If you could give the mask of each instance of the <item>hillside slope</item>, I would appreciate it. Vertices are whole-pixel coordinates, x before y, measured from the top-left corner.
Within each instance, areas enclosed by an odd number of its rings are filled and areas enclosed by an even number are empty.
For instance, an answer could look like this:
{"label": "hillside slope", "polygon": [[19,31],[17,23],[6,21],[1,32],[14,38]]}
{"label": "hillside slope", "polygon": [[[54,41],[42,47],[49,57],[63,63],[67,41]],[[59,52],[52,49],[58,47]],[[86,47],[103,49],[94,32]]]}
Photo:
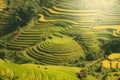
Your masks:
{"label": "hillside slope", "polygon": [[24,64],[20,65],[11,63],[9,62],[5,62],[1,60],[0,61],[0,80],[14,80],[12,79],[17,80],[79,80],[79,79],[76,74],[76,73],[80,71],[80,69],[76,67],[72,68],[71,67],[57,66],[46,66],[31,64]]}

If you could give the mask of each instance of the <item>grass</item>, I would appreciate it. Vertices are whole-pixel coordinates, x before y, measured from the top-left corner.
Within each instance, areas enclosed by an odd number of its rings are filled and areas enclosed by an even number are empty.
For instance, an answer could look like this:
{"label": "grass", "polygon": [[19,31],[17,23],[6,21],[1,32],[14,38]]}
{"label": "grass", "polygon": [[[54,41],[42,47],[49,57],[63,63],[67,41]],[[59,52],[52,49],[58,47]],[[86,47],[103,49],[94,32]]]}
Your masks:
{"label": "grass", "polygon": [[119,80],[120,77],[119,76],[115,76],[111,75],[113,76],[107,76],[106,80],[112,80],[110,79],[115,80]]}
{"label": "grass", "polygon": [[119,80],[120,76],[119,77],[120,73],[120,72],[109,72],[107,78],[106,76],[105,80],[112,80],[110,79],[115,80]]}
{"label": "grass", "polygon": [[92,76],[87,76],[86,78],[80,79],[83,80],[98,80],[98,79]]}

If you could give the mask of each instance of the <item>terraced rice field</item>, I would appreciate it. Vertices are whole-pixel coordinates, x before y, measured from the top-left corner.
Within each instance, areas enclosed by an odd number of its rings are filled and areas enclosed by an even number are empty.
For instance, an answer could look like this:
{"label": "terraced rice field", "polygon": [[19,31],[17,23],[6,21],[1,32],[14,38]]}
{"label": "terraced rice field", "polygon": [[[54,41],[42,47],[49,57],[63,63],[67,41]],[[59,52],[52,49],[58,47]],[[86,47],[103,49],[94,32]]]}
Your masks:
{"label": "terraced rice field", "polygon": [[[5,62],[1,60],[0,61],[0,66],[1,64],[0,69],[0,75],[4,77],[2,77],[3,79],[4,80],[8,79],[6,80],[8,80],[16,78],[16,79],[21,80],[79,80],[79,79],[76,74],[77,73],[80,71],[80,68],[74,67],[70,68],[72,67],[57,66],[46,66],[31,64],[24,64],[20,65],[11,63],[9,62]],[[8,77],[5,77],[6,76]]]}
{"label": "terraced rice field", "polygon": [[[11,18],[13,18],[11,15],[11,10],[9,13],[6,11],[1,11],[0,14],[0,37],[6,34],[8,31],[4,32],[7,28],[8,29],[9,26],[7,25],[11,23]],[[12,28],[11,27],[11,29],[12,29]]]}
{"label": "terraced rice field", "polygon": [[6,6],[5,1],[4,0],[0,0],[0,11],[2,11]]}
{"label": "terraced rice field", "polygon": [[120,68],[120,59],[119,61],[120,57],[120,54],[118,53],[113,53],[108,56],[108,60],[106,60],[102,61],[103,65],[103,67],[110,68],[110,67],[115,68]]}
{"label": "terraced rice field", "polygon": [[[45,28],[42,23],[40,27],[39,25],[41,24],[35,24],[34,27],[29,27],[31,26],[21,29],[21,31],[19,32],[15,32],[15,33],[14,37],[10,40],[9,41],[7,44],[8,47],[7,48],[11,50],[23,50],[27,48],[35,45],[40,42],[42,42],[42,38],[46,38],[47,40],[51,35],[51,38],[53,34],[58,33],[59,33],[59,30],[60,32],[63,28],[58,27],[54,26],[53,28],[53,26],[49,27],[46,26]],[[62,35],[61,33],[60,35]]]}
{"label": "terraced rice field", "polygon": [[[39,44],[35,46],[30,48],[31,49],[26,50],[24,54],[23,52],[24,55],[30,59],[32,58],[32,60],[40,61],[41,64],[57,64],[55,65],[59,64],[62,64],[67,62],[73,60],[73,61],[79,59],[81,57],[85,58],[84,57],[84,52],[82,48],[73,40],[71,40],[71,38],[64,36],[63,38],[55,37],[54,35],[54,38],[50,40],[51,39],[42,42]],[[69,44],[70,43],[72,44]]]}
{"label": "terraced rice field", "polygon": [[[52,19],[48,21],[63,21],[73,24],[87,23],[91,23],[94,22],[94,16],[97,15],[98,11],[99,10],[70,10],[64,9],[54,6],[52,7],[54,8],[47,8],[43,7],[45,13],[48,13],[46,15],[50,17]],[[58,18],[56,19],[54,19],[56,18],[51,16],[55,16],[53,15],[64,16],[70,16],[68,17],[68,19],[60,19],[60,16],[58,20]],[[81,20],[81,17],[84,17],[84,19],[87,17],[93,17],[93,19],[91,20]],[[44,21],[43,22],[48,19],[45,19],[43,15],[40,14],[40,18],[41,16],[40,21]],[[72,18],[71,17],[75,18],[73,17],[78,17],[73,20],[73,18],[72,20],[70,19],[69,18],[69,17]]]}
{"label": "terraced rice field", "polygon": [[[119,80],[120,76],[119,77],[120,73],[118,72],[112,72],[107,74],[110,75],[105,78],[107,80],[113,79],[111,80]],[[116,76],[117,73],[118,76]]]}
{"label": "terraced rice field", "polygon": [[[120,25],[113,25],[111,26],[102,26],[94,27],[93,30],[99,30],[100,31],[100,30],[104,31],[104,36],[105,34],[105,31],[108,31],[106,33],[109,34],[113,35],[115,37],[120,37]],[[112,31],[111,32],[106,30],[111,29]],[[96,33],[98,33],[97,31]],[[100,32],[100,33],[101,33],[102,32]]]}
{"label": "terraced rice field", "polygon": [[99,21],[100,19],[99,24],[100,25],[105,25],[103,26],[108,25],[106,26],[113,25],[120,25],[119,16],[120,13],[119,10],[120,5],[118,4],[116,4],[113,9],[112,6],[110,9],[105,11],[102,13],[101,14],[99,17]]}
{"label": "terraced rice field", "polygon": [[110,79],[114,80],[118,80],[120,77],[118,76],[110,76],[106,78],[106,80],[110,80]]}
{"label": "terraced rice field", "polygon": [[[104,60],[103,62],[102,60],[103,67],[109,68],[120,68],[120,62],[118,61],[114,61]],[[119,67],[117,67],[117,66],[118,66]]]}
{"label": "terraced rice field", "polygon": [[[95,27],[96,28],[100,28],[102,27],[97,25],[103,25],[107,26],[108,24],[108,29],[114,29],[116,28],[114,27],[119,26],[118,23],[119,25],[119,9],[115,8],[116,9],[110,9],[109,11],[105,11],[103,12],[102,10],[96,9],[83,9],[85,10],[80,9],[72,10],[72,8],[70,6],[66,7],[68,6],[63,7],[65,6],[56,5],[51,8],[43,8],[45,9],[49,12],[48,13],[52,14],[59,15],[59,16],[65,14],[63,15],[68,15],[73,17],[73,19],[69,19],[77,22],[77,24],[76,24],[70,29],[65,30],[63,33],[68,34],[78,34],[83,35],[83,36],[82,40],[85,41],[85,46],[88,40],[89,42],[87,43],[94,44],[92,43],[96,42],[96,46],[95,44],[93,45],[97,47],[93,49],[94,52],[94,49],[99,50],[99,46],[97,45],[100,45],[99,41],[97,41],[98,39],[102,40],[109,41],[109,37],[113,36],[115,37],[119,37],[119,31],[118,27],[114,30],[113,31],[112,33],[106,29],[99,31],[101,30],[96,31]],[[92,46],[87,45],[92,52]],[[89,37],[87,36],[90,35],[89,39],[84,39],[84,37]],[[74,19],[75,15],[73,14],[78,14],[76,19]],[[63,3],[56,2],[56,3],[61,4]],[[117,12],[112,12],[112,10],[116,11]],[[68,1],[68,3],[71,2],[73,1]],[[85,32],[86,32],[86,33],[84,34],[81,33]],[[63,2],[65,2],[67,1],[63,0]],[[113,15],[112,17],[109,15]],[[112,21],[114,18],[114,22]],[[89,32],[87,34],[87,31],[89,31]],[[90,34],[89,33],[90,32],[91,33],[93,34]],[[92,18],[89,17],[92,16]],[[86,34],[88,35],[86,36],[85,34]],[[94,37],[91,37],[92,35]],[[118,4],[117,7],[119,6]],[[83,13],[84,15],[81,14]],[[78,21],[81,20],[80,22]],[[95,26],[94,28],[92,27]],[[77,1],[76,2],[77,4]],[[109,13],[111,14],[108,14]],[[74,15],[71,15],[72,14]],[[94,15],[91,15],[92,14]],[[87,20],[88,19],[90,20]],[[91,41],[90,39],[91,38]]]}
{"label": "terraced rice field", "polygon": [[109,55],[108,58],[110,60],[119,60],[120,58],[120,53],[113,53]]}
{"label": "terraced rice field", "polygon": [[[10,5],[7,5],[7,7],[8,11],[4,9],[6,6],[4,0],[0,0],[0,38],[1,40],[0,45],[1,51],[4,47],[7,51],[12,51],[18,53],[20,52],[24,58],[26,58],[30,62],[39,64],[41,65],[29,64],[20,64],[20,65],[12,63],[6,60],[5,61],[1,60],[0,61],[0,78],[1,80],[1,75],[4,79],[2,80],[12,80],[13,78],[19,80],[80,80],[78,77],[79,76],[75,73],[79,73],[80,69],[80,68],[75,67],[53,66],[54,65],[70,65],[75,63],[76,66],[77,61],[80,65],[84,62],[78,62],[79,61],[87,56],[87,54],[92,53],[96,55],[100,55],[104,53],[103,51],[102,53],[102,46],[104,46],[104,42],[120,39],[120,22],[119,18],[120,14],[120,4],[115,2],[118,0],[99,0],[99,4],[97,0],[59,0],[61,1],[55,0],[32,0],[32,1],[37,3],[31,3],[31,0],[10,0]],[[119,59],[120,55],[117,53],[109,55],[107,60],[103,60],[102,62],[102,66],[108,68],[120,68],[120,63]],[[87,76],[81,80],[98,80],[96,78],[90,75]],[[28,22],[22,26],[19,25],[19,20],[17,21],[18,15],[23,23],[26,21]],[[35,13],[31,16],[30,20],[23,20],[27,17],[24,17],[31,14],[29,13]],[[92,63],[94,66],[99,59]],[[109,76],[106,80],[110,80]],[[22,9],[23,6],[25,6],[23,10],[22,12]],[[97,56],[97,58],[101,57],[102,56]],[[118,79],[118,76],[117,78],[114,79]],[[12,32],[7,32],[10,31]],[[6,46],[1,46],[4,45]]]}
{"label": "terraced rice field", "polygon": [[[24,52],[24,56],[34,61],[38,61],[37,60],[41,62],[41,64],[56,64],[56,62],[58,62],[62,63],[66,61],[78,59],[80,57],[84,57],[84,51],[96,52],[100,53],[100,46],[101,44],[99,40],[103,40],[108,41],[110,40],[109,37],[115,37],[119,38],[120,32],[118,28],[119,26],[118,22],[119,22],[117,17],[119,13],[119,5],[117,5],[115,9],[113,9],[108,5],[114,5],[114,1],[113,3],[106,4],[105,5],[104,0],[99,1],[103,6],[102,8],[95,0],[93,0],[88,5],[84,4],[85,3],[89,3],[88,2],[87,0],[81,0],[81,2],[78,0],[73,1],[71,0],[68,1],[66,0],[59,1],[53,0],[49,1],[47,1],[47,4],[40,5],[41,9],[41,10],[38,14],[39,18],[38,19],[33,21],[32,25],[31,26],[31,22],[25,27],[20,29],[20,31],[17,31],[13,33],[15,35],[6,42],[7,49],[14,51],[18,50]],[[79,35],[80,38],[81,36],[81,41],[79,42],[83,43],[84,47],[79,44],[75,41],[70,36],[66,38],[66,35]],[[68,24],[68,26],[67,27],[55,26],[54,23],[57,22],[64,22]],[[104,11],[103,13],[102,9],[104,6],[105,10],[106,8],[110,7],[110,11]],[[21,7],[24,2],[25,1],[21,1],[20,0],[19,4]],[[115,19],[115,23],[110,23],[110,18],[111,20]],[[93,7],[89,7],[93,5],[93,2],[97,4],[98,4],[98,6],[94,4],[95,6]],[[107,30],[112,28],[112,32]],[[17,1],[11,3],[14,5]],[[81,4],[85,5],[81,5],[77,6],[78,3]],[[111,10],[113,10],[116,12],[111,12]],[[109,14],[105,14],[109,12],[111,13]],[[3,23],[7,23],[4,20]],[[108,22],[109,24],[108,28],[107,29]],[[74,56],[70,57],[70,56],[74,54]],[[69,5],[72,3],[74,5]],[[48,4],[52,6],[50,6],[46,5]],[[101,26],[105,26],[104,28]],[[112,15],[112,17],[109,16]],[[68,42],[65,41],[68,40]]]}
{"label": "terraced rice field", "polygon": [[48,20],[44,18],[44,15],[40,14],[39,13],[40,18],[39,21],[44,22],[52,22],[59,21],[63,21],[74,24],[78,24],[78,23],[70,20],[60,19],[53,19],[55,20],[51,19],[53,20]]}

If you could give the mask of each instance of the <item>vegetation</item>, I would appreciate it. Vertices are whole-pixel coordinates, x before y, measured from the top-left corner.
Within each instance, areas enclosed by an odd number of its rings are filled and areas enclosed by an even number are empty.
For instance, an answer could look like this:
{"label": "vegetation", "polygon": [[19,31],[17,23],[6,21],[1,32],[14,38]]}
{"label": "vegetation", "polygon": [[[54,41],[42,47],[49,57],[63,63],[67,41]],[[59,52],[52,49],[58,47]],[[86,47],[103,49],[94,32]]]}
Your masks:
{"label": "vegetation", "polygon": [[69,24],[65,22],[54,22],[53,24],[56,26],[64,27],[68,27]]}
{"label": "vegetation", "polygon": [[110,60],[119,60],[120,58],[120,53],[113,53],[109,55],[108,58]]}
{"label": "vegetation", "polygon": [[29,79],[28,80],[32,79],[37,80],[37,79],[40,80],[56,80],[54,79],[60,80],[58,79],[65,80],[79,80],[79,79],[76,74],[80,69],[76,67],[72,68],[71,67],[57,66],[46,66],[31,64],[24,64],[20,65],[11,63],[12,62],[4,61],[1,60],[0,63],[1,67],[0,68],[0,79],[3,80],[25,80]]}
{"label": "vegetation", "polygon": [[62,0],[61,1],[55,0],[0,0],[0,80],[112,80],[110,79],[116,80],[120,80],[120,73],[119,75],[120,67],[120,21],[120,7],[119,0],[99,0],[101,1],[93,0]]}

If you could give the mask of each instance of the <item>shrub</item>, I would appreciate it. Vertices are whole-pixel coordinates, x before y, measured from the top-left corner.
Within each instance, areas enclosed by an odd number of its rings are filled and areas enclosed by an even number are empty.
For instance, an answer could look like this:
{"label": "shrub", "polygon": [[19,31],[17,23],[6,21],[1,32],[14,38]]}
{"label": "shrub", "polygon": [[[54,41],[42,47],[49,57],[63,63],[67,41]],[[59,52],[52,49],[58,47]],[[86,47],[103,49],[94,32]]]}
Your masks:
{"label": "shrub", "polygon": [[6,50],[4,49],[5,50],[0,50],[0,58],[5,60],[6,59],[7,59],[13,62],[18,63],[26,63],[30,61],[28,60],[23,56],[21,52],[18,52]]}
{"label": "shrub", "polygon": [[54,26],[67,27],[68,27],[69,24],[66,22],[61,21],[57,21],[53,23]]}
{"label": "shrub", "polygon": [[85,63],[83,62],[79,62],[74,66],[81,67],[85,67]]}
{"label": "shrub", "polygon": [[86,59],[89,60],[95,60],[96,58],[94,52],[90,52],[86,55]]}
{"label": "shrub", "polygon": [[44,5],[49,8],[52,8],[53,4],[47,3]]}

